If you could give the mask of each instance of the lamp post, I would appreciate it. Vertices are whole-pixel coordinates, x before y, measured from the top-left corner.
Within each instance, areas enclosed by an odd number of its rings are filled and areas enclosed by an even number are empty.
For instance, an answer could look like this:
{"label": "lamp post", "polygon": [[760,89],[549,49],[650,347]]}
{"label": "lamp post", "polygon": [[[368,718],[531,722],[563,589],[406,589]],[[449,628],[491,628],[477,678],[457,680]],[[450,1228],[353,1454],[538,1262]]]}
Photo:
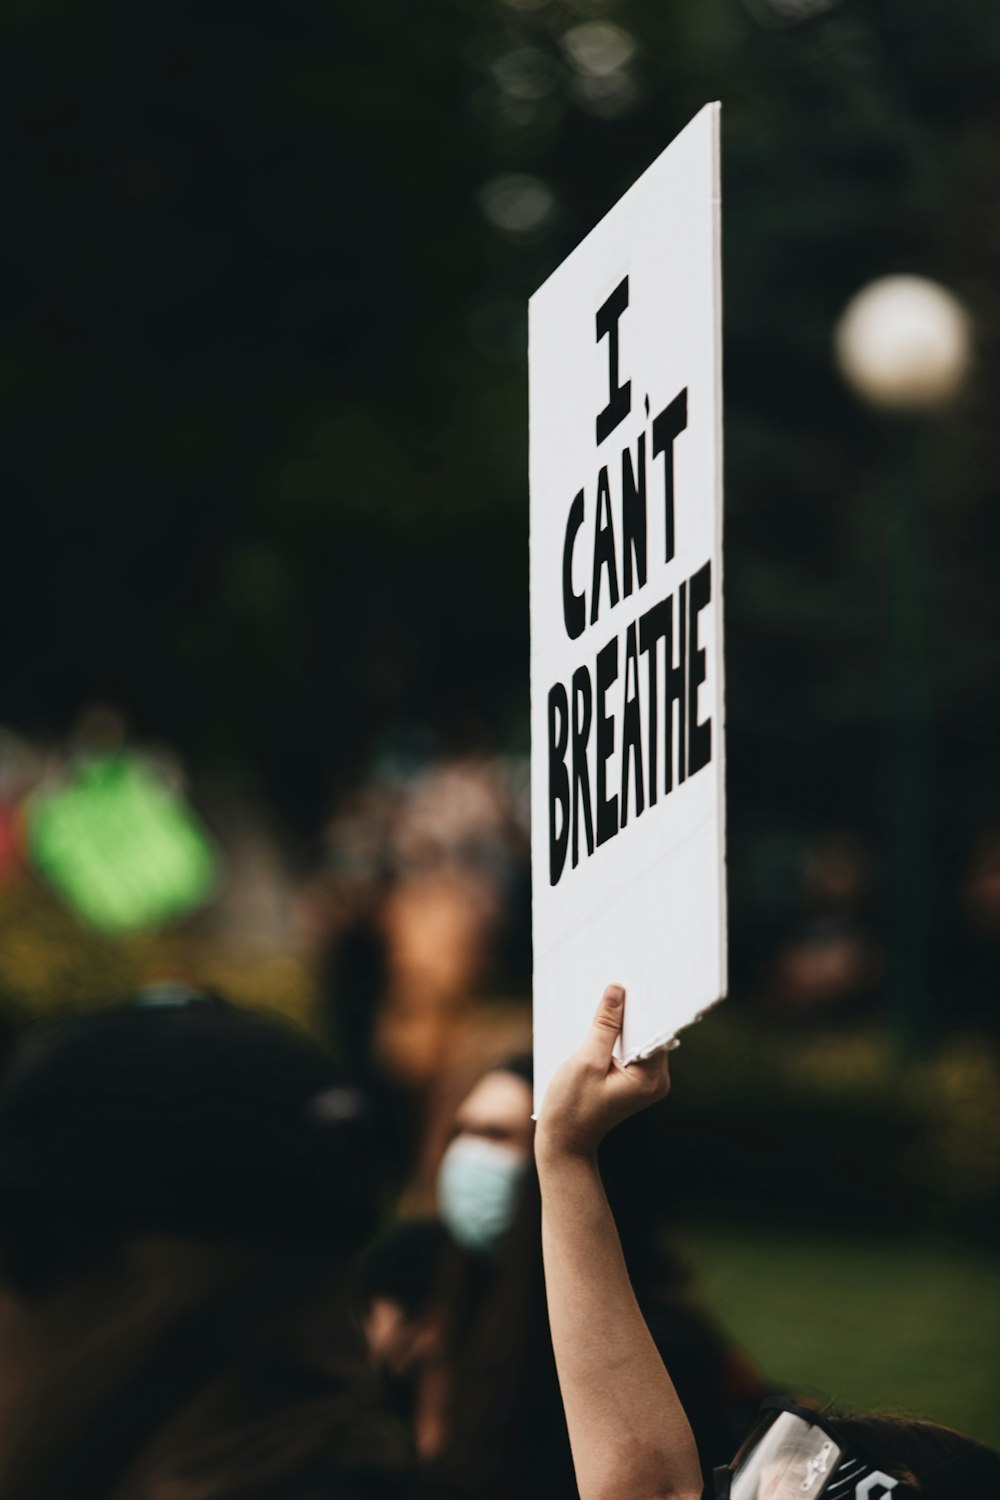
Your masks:
{"label": "lamp post", "polygon": [[[898,1043],[904,1055],[913,1055],[926,1039],[930,1025],[933,963],[933,701],[927,616],[926,492],[915,465],[909,464],[905,476],[889,485],[885,552],[887,613],[883,699],[885,716],[883,809],[885,850],[883,863],[889,943],[888,1002]],[[972,346],[970,319],[956,297],[943,286],[919,276],[885,276],[860,290],[847,305],[834,331],[835,355],[843,377],[864,402],[887,413],[914,416],[941,412],[953,402],[968,379]]]}

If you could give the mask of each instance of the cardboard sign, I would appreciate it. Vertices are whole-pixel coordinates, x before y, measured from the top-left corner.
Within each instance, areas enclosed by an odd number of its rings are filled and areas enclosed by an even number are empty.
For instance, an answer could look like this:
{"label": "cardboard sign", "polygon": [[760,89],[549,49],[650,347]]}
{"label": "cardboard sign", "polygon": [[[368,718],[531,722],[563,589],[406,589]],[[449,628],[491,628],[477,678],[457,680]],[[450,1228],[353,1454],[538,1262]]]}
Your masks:
{"label": "cardboard sign", "polygon": [[726,931],[722,591],[721,339],[718,104],[700,113],[531,299],[529,310],[531,544],[532,836],[536,1103],[560,1062],[581,1042],[605,984],[620,981],[627,990],[622,1059],[630,1061],[662,1045],[726,993]]}

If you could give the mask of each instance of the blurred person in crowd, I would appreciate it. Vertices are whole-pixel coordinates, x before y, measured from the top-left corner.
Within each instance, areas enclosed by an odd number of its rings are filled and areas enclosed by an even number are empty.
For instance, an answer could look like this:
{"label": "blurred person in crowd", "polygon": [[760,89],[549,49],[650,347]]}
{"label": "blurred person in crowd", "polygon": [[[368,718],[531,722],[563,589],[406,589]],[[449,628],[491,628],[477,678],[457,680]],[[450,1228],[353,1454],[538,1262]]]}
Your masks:
{"label": "blurred person in crowd", "polygon": [[[445,1265],[442,1313],[444,1372],[427,1371],[440,1410],[430,1430],[440,1436],[437,1447],[417,1439],[423,1455],[434,1459],[433,1474],[447,1490],[478,1497],[575,1495],[575,1481],[548,1331],[541,1251],[540,1197],[533,1160],[532,1073],[530,1057],[516,1056],[484,1074],[460,1106],[438,1176],[440,1214],[458,1247]],[[644,1125],[608,1144],[601,1170],[621,1211],[627,1256],[658,1344],[676,1367],[707,1462],[722,1462],[745,1431],[764,1389],[750,1362],[727,1341],[691,1295],[682,1263],[660,1233],[660,1211],[648,1186],[653,1156]]]}
{"label": "blurred person in crowd", "polygon": [[409,1184],[408,1213],[427,1213],[434,1202],[434,1176],[460,1095],[489,1059],[522,1045],[530,1034],[529,981],[529,857],[525,803],[527,785],[516,761],[465,753],[430,760],[387,762],[373,778],[344,801],[326,831],[327,871],[312,888],[310,927],[318,941],[324,1008],[338,1057],[379,1103],[387,1146]]}
{"label": "blurred person in crowd", "polygon": [[[458,1369],[501,1279],[505,1247],[526,1177],[530,1176],[532,1138],[530,1058],[518,1055],[487,1071],[460,1104],[453,1123],[452,1136],[438,1172],[439,1217],[405,1220],[375,1242],[363,1260],[364,1324],[369,1348],[380,1371],[393,1409],[407,1422],[417,1453],[434,1461],[452,1444]],[[544,1324],[544,1305],[535,1310]]]}
{"label": "blurred person in crowd", "polygon": [[457,1108],[450,1140],[438,1170],[438,1202],[442,1220],[458,1244],[473,1253],[494,1257],[514,1222],[520,1187],[531,1164],[534,1127],[532,1117],[532,1060],[526,1055],[515,1055],[489,1070],[474,1086]]}
{"label": "blurred person in crowd", "polygon": [[0,1078],[0,1497],[4,1500],[252,1500],[386,1500],[397,1493],[406,1447],[384,1413],[356,1318],[353,1262],[381,1211],[379,1162],[369,1142],[362,1096],[343,1086],[324,1050],[283,1024],[201,997],[170,992],[168,1004],[132,1005],[46,1025],[27,1035]]}
{"label": "blurred person in crowd", "polygon": [[811,1500],[882,1500],[913,1495],[928,1500],[1000,1494],[1000,1455],[961,1434],[922,1421],[878,1416],[831,1416],[772,1397],[732,1461],[711,1471],[699,1451],[683,1394],[650,1334],[634,1291],[598,1166],[598,1149],[610,1130],[668,1092],[667,1052],[624,1068],[612,1053],[623,1020],[624,989],[614,984],[606,990],[587,1040],[553,1078],[541,1109],[535,1150],[544,1204],[544,1249],[551,1329],[581,1500],[701,1500],[704,1493],[722,1500],[787,1500],[807,1494]]}
{"label": "blurred person in crowd", "polygon": [[443,1387],[445,1379],[442,1290],[454,1243],[441,1222],[433,1217],[400,1222],[377,1240],[366,1253],[362,1266],[363,1322],[367,1345],[381,1377],[388,1406],[411,1433],[416,1451],[438,1453],[444,1441],[442,1426],[445,1401]]}
{"label": "blurred person in crowd", "polygon": [[323,956],[320,978],[322,1006],[335,1053],[352,1083],[363,1089],[371,1106],[373,1126],[395,1186],[399,1189],[414,1171],[421,1120],[420,1100],[416,1091],[384,1065],[375,1045],[381,1015],[387,999],[388,965],[386,940],[379,920],[377,903],[373,900],[354,911]]}

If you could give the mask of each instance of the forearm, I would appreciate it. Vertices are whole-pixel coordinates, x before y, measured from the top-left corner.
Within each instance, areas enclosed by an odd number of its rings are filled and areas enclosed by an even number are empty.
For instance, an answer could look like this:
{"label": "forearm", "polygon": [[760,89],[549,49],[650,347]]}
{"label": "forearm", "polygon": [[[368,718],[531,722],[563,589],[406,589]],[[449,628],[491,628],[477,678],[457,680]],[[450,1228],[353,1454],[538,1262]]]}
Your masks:
{"label": "forearm", "polygon": [[537,1152],[543,1204],[543,1250],[552,1339],[581,1500],[701,1500],[703,1486],[699,1460],[688,1421],[641,1314],[627,1274],[618,1237],[594,1157],[568,1155],[549,1147],[540,1135]]}

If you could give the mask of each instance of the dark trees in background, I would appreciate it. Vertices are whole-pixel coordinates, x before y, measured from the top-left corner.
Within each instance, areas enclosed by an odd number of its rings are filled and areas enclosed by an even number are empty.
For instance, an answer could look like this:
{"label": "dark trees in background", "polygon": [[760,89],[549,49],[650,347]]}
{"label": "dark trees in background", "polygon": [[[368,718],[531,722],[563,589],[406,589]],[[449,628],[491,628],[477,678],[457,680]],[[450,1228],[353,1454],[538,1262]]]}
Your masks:
{"label": "dark trees in background", "polygon": [[[527,646],[525,303],[528,295],[707,98],[724,100],[730,788],[734,869],[761,829],[876,823],[886,487],[919,484],[933,532],[932,629],[940,778],[956,848],[981,818],[998,815],[993,759],[1000,632],[997,398],[1000,14],[971,0],[607,0],[498,0],[125,4],[19,0],[3,16],[4,311],[0,326],[6,548],[0,615],[2,718],[24,728],[62,733],[82,703],[103,696],[124,705],[140,732],[173,740],[193,763],[241,775],[306,832],[337,787],[399,725],[428,722],[443,736],[526,744]],[[870,277],[903,269],[941,278],[969,304],[980,333],[976,384],[960,410],[928,428],[874,418],[847,395],[831,366],[830,329],[847,298]]]}

